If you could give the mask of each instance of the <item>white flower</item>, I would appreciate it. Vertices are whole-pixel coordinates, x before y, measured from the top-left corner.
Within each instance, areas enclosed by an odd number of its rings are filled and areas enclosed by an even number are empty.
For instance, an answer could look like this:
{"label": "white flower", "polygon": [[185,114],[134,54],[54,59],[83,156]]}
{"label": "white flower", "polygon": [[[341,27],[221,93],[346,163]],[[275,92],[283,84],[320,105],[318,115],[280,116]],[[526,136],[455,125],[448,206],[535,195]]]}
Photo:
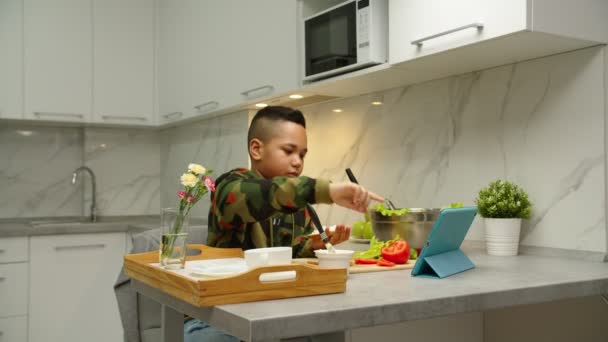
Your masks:
{"label": "white flower", "polygon": [[195,186],[198,181],[198,178],[194,175],[191,173],[185,173],[180,177],[181,183],[181,184],[188,187],[192,187]]}
{"label": "white flower", "polygon": [[197,175],[200,175],[206,172],[206,169],[201,165],[192,163],[188,165],[188,171],[191,172],[192,172]]}

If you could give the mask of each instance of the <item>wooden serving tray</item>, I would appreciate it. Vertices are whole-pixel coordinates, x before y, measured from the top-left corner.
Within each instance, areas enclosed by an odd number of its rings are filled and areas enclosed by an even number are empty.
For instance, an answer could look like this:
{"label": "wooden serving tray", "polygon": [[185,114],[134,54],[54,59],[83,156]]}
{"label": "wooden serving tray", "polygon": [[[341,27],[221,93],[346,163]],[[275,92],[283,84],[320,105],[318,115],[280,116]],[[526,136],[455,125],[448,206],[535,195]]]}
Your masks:
{"label": "wooden serving tray", "polygon": [[[125,255],[124,260],[125,272],[132,278],[158,289],[186,302],[199,307],[226,304],[315,295],[345,292],[347,276],[346,269],[322,269],[317,266],[308,264],[295,264],[258,267],[237,275],[220,278],[204,279],[194,279],[170,270],[166,270],[155,265],[159,260],[159,251],[153,251],[145,253]],[[200,244],[190,244],[187,248],[201,251],[199,255],[186,257],[186,261],[197,260],[243,257],[243,251],[238,248],[215,248]],[[296,271],[296,279],[274,282],[260,282],[260,274],[284,271]]]}

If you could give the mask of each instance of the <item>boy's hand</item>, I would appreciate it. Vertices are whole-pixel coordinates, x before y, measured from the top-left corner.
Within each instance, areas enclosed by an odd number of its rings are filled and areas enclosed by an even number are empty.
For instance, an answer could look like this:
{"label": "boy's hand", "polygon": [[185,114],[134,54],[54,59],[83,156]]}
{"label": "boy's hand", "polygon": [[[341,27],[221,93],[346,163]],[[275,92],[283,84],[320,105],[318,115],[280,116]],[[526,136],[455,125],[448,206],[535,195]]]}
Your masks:
{"label": "boy's hand", "polygon": [[339,205],[362,213],[366,213],[371,199],[382,203],[384,199],[374,193],[368,191],[359,185],[354,183],[330,183],[329,190],[330,196],[334,203]]}
{"label": "boy's hand", "polygon": [[[325,228],[325,233],[327,234],[329,241],[332,245],[336,245],[349,239],[350,235],[351,227],[344,225],[337,225],[333,232],[330,231],[329,228]],[[313,250],[324,249],[325,245],[319,234],[311,235],[312,241],[312,246]]]}

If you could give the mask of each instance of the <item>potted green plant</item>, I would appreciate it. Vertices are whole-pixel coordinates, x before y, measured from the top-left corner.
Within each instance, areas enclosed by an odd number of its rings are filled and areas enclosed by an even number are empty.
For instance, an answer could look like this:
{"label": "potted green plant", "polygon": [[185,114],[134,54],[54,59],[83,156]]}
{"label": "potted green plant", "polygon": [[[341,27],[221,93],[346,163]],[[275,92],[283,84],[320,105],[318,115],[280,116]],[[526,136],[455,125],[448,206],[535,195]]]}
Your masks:
{"label": "potted green plant", "polygon": [[532,206],[527,194],[523,189],[511,182],[504,180],[496,180],[480,190],[478,196],[475,200],[479,213],[484,219],[486,242],[486,250],[489,255],[508,256],[518,255],[519,238],[521,229],[522,219],[527,219],[531,216]]}

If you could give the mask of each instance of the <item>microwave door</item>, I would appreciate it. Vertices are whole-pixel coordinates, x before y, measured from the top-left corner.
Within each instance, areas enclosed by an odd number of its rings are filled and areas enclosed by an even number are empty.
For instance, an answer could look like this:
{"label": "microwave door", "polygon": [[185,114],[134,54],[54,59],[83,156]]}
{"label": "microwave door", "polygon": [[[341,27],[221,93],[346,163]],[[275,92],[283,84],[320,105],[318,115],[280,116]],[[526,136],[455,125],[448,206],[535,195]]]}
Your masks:
{"label": "microwave door", "polygon": [[308,76],[347,66],[357,62],[356,24],[356,2],[351,2],[343,6],[310,19],[306,23],[305,29],[306,45],[306,75]]}

